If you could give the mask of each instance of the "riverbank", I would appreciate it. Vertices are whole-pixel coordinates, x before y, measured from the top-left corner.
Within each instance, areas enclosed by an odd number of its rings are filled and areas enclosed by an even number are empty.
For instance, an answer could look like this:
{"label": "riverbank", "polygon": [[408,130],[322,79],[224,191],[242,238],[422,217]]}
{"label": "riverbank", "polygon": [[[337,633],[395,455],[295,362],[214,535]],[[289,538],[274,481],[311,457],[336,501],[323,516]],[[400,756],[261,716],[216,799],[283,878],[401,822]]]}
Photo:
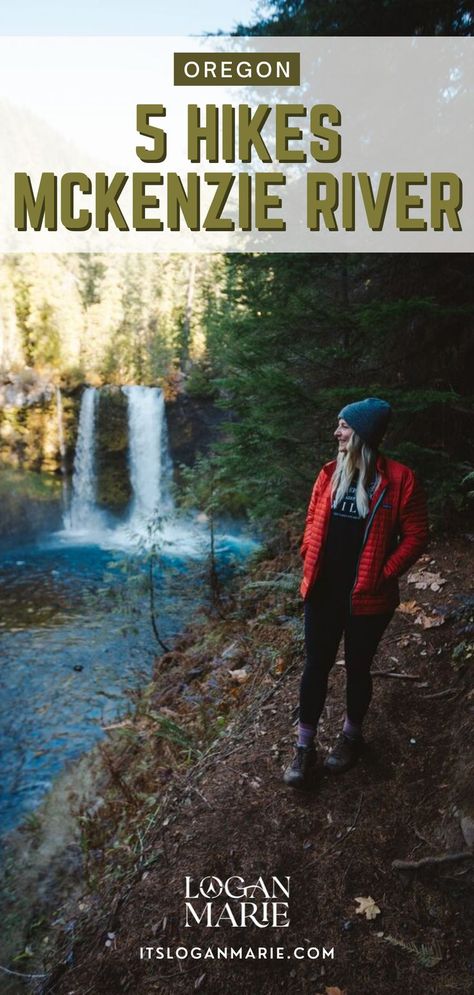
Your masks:
{"label": "riverbank", "polygon": [[[467,859],[399,870],[393,862],[472,853],[473,835],[472,761],[468,749],[472,687],[473,590],[469,578],[469,543],[465,537],[437,543],[403,583],[403,603],[380,648],[374,674],[375,694],[366,729],[368,748],[357,768],[337,780],[319,770],[314,790],[303,796],[284,787],[280,776],[292,752],[297,691],[303,654],[297,537],[289,523],[277,547],[257,561],[221,614],[189,629],[174,651],[158,660],[153,682],[137,696],[135,717],[120,723],[100,752],[108,783],[97,811],[82,810],[83,894],[51,923],[43,963],[50,977],[35,986],[44,993],[111,995],[121,991],[150,995],[156,991],[176,993],[197,989],[222,995],[235,989],[312,993],[335,988],[354,995],[396,995],[429,987],[433,993],[466,991],[472,967],[466,933],[473,864]],[[267,934],[249,924],[244,933],[222,922],[218,933],[199,924],[188,933],[183,923],[185,875],[193,878],[242,876],[245,881],[290,875],[290,927]],[[139,960],[143,944],[166,948],[216,946],[334,948],[334,959],[234,960]],[[319,737],[320,757],[331,747],[344,713],[343,667],[336,665]]]}
{"label": "riverbank", "polygon": [[[77,900],[84,889],[84,873],[81,840],[81,811],[94,811],[100,804],[101,790],[106,788],[107,780],[102,764],[100,749],[96,748],[66,769],[56,780],[52,789],[43,802],[17,829],[4,836],[1,843],[0,897],[0,916],[2,924],[0,935],[0,964],[19,974],[41,972],[49,941],[48,930],[56,911],[61,922],[60,908],[68,901]],[[13,974],[2,976],[2,991],[7,995],[25,991],[23,980]]]}

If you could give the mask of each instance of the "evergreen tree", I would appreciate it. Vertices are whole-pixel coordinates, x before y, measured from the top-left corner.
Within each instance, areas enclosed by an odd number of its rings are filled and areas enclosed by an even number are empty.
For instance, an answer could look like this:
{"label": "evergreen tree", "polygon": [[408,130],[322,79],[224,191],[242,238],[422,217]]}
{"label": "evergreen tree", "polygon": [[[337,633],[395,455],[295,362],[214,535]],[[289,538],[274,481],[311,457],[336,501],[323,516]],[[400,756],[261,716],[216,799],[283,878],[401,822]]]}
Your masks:
{"label": "evergreen tree", "polygon": [[466,372],[472,359],[472,325],[473,311],[470,256],[312,256],[300,255],[228,256],[224,281],[208,315],[208,344],[225,406],[233,413],[220,452],[221,468],[254,514],[273,517],[305,504],[318,464],[334,456],[333,434],[338,410],[347,402],[371,394],[380,394],[392,402],[396,414],[387,449],[420,470],[442,515],[453,510],[455,492],[463,476],[465,460],[474,462],[473,445],[466,437],[466,417],[472,420],[471,389]]}
{"label": "evergreen tree", "polygon": [[423,0],[360,0],[356,3],[349,3],[345,0],[272,0],[261,7],[262,17],[253,25],[239,25],[236,33],[240,35],[295,35],[396,36],[425,35],[471,35],[473,22],[471,5],[465,0],[433,0],[429,3]]}

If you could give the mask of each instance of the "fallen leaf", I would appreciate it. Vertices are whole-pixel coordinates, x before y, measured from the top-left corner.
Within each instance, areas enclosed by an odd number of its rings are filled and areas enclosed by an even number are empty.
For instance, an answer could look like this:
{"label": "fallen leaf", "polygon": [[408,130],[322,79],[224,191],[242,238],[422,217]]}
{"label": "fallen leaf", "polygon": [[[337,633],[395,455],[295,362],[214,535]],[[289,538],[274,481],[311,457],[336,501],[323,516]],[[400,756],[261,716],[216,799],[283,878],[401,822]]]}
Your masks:
{"label": "fallen leaf", "polygon": [[416,619],[414,624],[421,625],[425,629],[434,627],[438,627],[444,624],[445,620],[444,616],[428,616],[424,613],[420,613]]}
{"label": "fallen leaf", "polygon": [[325,987],[325,995],[346,995],[346,990],[342,990],[338,987]]}
{"label": "fallen leaf", "polygon": [[359,908],[356,909],[356,914],[364,914],[368,920],[374,919],[381,911],[379,907],[375,903],[374,899],[370,896],[366,897],[356,897],[355,901],[359,903]]}
{"label": "fallen leaf", "polygon": [[230,676],[241,683],[246,681],[249,679],[249,675],[245,667],[240,669],[230,670],[228,672]]}
{"label": "fallen leaf", "polygon": [[415,600],[410,601],[399,603],[398,610],[405,614],[416,614],[419,610],[419,606]]}
{"label": "fallen leaf", "polygon": [[430,589],[435,592],[439,591],[446,582],[446,579],[441,576],[441,574],[420,570],[408,575],[407,579],[408,583],[413,583],[417,589],[424,590]]}

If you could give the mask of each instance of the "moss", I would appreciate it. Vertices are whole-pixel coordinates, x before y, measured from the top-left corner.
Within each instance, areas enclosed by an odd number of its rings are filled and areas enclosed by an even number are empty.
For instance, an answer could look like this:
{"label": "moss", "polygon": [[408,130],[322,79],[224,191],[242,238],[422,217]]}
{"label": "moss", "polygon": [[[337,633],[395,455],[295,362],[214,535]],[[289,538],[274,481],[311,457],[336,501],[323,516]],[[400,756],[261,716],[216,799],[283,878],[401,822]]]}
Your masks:
{"label": "moss", "polygon": [[15,469],[0,462],[0,499],[3,504],[10,499],[18,500],[24,499],[47,502],[59,499],[61,491],[61,482],[57,477],[46,474],[39,474],[32,471]]}
{"label": "moss", "polygon": [[131,491],[127,459],[128,442],[127,400],[120,388],[110,387],[101,390],[96,425],[97,481],[97,501],[100,506],[118,512],[123,511],[131,498]]}
{"label": "moss", "polygon": [[0,464],[0,499],[2,510],[0,522],[0,536],[7,538],[18,536],[25,538],[46,530],[59,528],[61,520],[61,480],[52,474],[39,473],[29,470],[19,470],[4,464]]}

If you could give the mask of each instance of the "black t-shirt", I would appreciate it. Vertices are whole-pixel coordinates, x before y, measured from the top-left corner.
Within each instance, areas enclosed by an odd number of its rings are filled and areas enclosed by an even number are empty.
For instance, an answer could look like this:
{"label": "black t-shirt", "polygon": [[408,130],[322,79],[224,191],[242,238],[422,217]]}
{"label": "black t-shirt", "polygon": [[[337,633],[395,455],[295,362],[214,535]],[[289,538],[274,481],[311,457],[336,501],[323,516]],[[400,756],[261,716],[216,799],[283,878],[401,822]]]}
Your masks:
{"label": "black t-shirt", "polygon": [[[322,568],[320,576],[321,584],[332,598],[343,599],[347,598],[354,585],[367,519],[359,516],[356,503],[356,489],[358,476],[352,482],[346,494],[332,510],[324,550]],[[369,489],[369,496],[373,494],[374,484]]]}

